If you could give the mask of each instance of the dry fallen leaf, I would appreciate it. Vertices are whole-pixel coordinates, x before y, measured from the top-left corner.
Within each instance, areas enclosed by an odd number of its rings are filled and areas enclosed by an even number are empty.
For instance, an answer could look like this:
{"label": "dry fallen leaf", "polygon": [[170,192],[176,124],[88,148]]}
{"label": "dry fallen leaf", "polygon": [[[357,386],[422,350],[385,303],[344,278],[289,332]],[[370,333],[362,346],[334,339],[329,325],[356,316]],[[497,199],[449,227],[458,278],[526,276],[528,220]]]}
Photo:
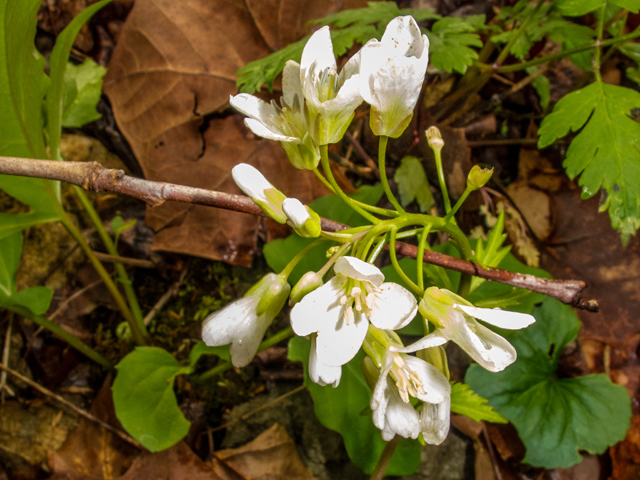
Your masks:
{"label": "dry fallen leaf", "polygon": [[[306,202],[328,193],[311,172],[294,171],[278,144],[252,137],[237,116],[210,119],[203,116],[227,106],[229,95],[236,93],[235,72],[248,62],[268,55],[272,50],[298,38],[310,27],[303,27],[308,20],[337,11],[338,7],[364,6],[363,0],[350,0],[343,5],[334,0],[315,2],[296,2],[292,0],[235,2],[220,0],[138,0],[123,27],[104,82],[104,91],[110,98],[116,120],[141,165],[146,178],[235,193],[239,192],[229,177],[230,168],[241,161],[255,165],[285,193]],[[201,256],[249,267],[256,245],[256,231],[260,221],[250,216],[188,205],[168,204],[148,211],[147,222],[157,233],[153,248]]]}
{"label": "dry fallen leaf", "polygon": [[255,440],[240,448],[222,450],[214,453],[214,469],[221,475],[231,469],[244,477],[254,480],[313,480],[314,478],[310,470],[305,467],[299,457],[294,443],[287,433],[285,427],[279,424],[274,424],[273,426],[258,436]]}
{"label": "dry fallen leaf", "polygon": [[[49,466],[54,473],[51,479],[84,480],[110,480],[120,477],[131,464],[139,450],[97,424],[86,419],[82,418],[79,427],[70,433],[61,448],[54,452],[49,452],[48,459]],[[112,376],[108,376],[92,403],[91,414],[103,421],[117,428],[122,429],[115,415],[112,399],[112,394],[110,386]]]}

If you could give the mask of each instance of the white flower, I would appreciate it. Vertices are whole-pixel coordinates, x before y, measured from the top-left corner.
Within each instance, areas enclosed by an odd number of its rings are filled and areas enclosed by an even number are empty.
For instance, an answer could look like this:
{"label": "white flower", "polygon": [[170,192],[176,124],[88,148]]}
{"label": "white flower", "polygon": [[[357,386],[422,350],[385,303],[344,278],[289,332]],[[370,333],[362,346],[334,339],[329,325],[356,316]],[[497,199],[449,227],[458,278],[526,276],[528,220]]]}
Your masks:
{"label": "white flower", "polygon": [[492,372],[500,372],[517,359],[517,352],[507,340],[477,322],[476,318],[501,328],[514,330],[524,328],[536,321],[532,315],[496,309],[476,308],[467,301],[450,291],[431,286],[426,292],[420,304],[420,311],[426,318],[437,326],[436,330],[417,342],[405,348],[390,347],[392,351],[403,352],[412,352],[443,344],[450,340],[456,343],[472,357],[479,365]]}
{"label": "white flower", "polygon": [[209,315],[203,322],[202,337],[204,342],[209,346],[219,346],[231,344],[230,351],[233,365],[237,367],[243,367],[249,364],[255,355],[267,329],[282,308],[289,294],[290,287],[286,279],[271,272],[264,277],[246,293],[244,297]]}
{"label": "white flower", "polygon": [[302,90],[306,100],[305,109],[307,126],[313,139],[320,145],[338,142],[344,134],[354,115],[354,111],[362,102],[359,90],[359,54],[354,55],[347,63],[338,76],[336,62],[333,50],[329,27],[325,26],[314,33],[304,47],[301,59],[300,70],[300,78]]}
{"label": "white flower", "polygon": [[283,71],[283,96],[281,100],[282,108],[278,107],[274,101],[269,104],[254,96],[243,93],[230,97],[230,104],[239,111],[250,118],[245,118],[245,124],[254,134],[269,139],[279,141],[294,167],[301,169],[315,169],[320,161],[320,156],[318,147],[310,137],[306,126],[304,114],[304,97],[302,93],[300,82],[300,65],[293,61],[287,61]]}
{"label": "white flower", "polygon": [[447,396],[442,402],[436,404],[425,402],[420,413],[420,430],[426,443],[434,445],[440,445],[446,438],[450,428],[450,413],[451,397]]}
{"label": "white flower", "polygon": [[325,386],[331,384],[334,388],[338,386],[340,382],[342,370],[342,366],[328,366],[319,361],[316,352],[316,342],[315,335],[312,335],[311,340],[311,345],[309,363],[309,376],[312,381],[322,386]]}
{"label": "white flower", "polygon": [[275,188],[257,169],[250,165],[242,163],[232,168],[232,177],[237,186],[248,196],[271,218],[282,224],[286,223],[287,217],[282,208],[283,201],[287,198],[284,194]]}
{"label": "white flower", "polygon": [[423,82],[428,63],[429,41],[427,35],[422,35],[418,26],[412,16],[402,16],[394,19],[389,23],[381,40],[372,39],[360,50],[360,92],[364,100],[371,105],[370,124],[374,134],[396,138],[404,131],[411,121]]}
{"label": "white flower", "polygon": [[327,366],[340,366],[351,360],[359,350],[367,333],[369,321],[378,328],[389,330],[399,329],[408,324],[414,317],[417,311],[417,303],[411,292],[399,285],[392,283],[383,283],[385,277],[378,268],[359,259],[347,256],[339,259],[333,268],[337,275],[328,282],[305,296],[291,311],[291,325],[296,335],[303,336],[318,332],[316,348],[319,361]]}
{"label": "white flower", "polygon": [[288,224],[295,230],[297,234],[304,238],[314,238],[319,236],[322,230],[320,216],[309,207],[302,204],[297,198],[288,198],[283,201],[282,208],[288,219]]}
{"label": "white flower", "polygon": [[445,376],[434,366],[418,358],[402,354],[387,352],[385,363],[373,391],[370,406],[373,411],[373,424],[381,430],[383,439],[391,440],[395,434],[415,439],[421,431],[421,422],[418,414],[410,402],[410,396],[417,398],[428,404],[440,404],[444,402],[450,397],[451,387]]}

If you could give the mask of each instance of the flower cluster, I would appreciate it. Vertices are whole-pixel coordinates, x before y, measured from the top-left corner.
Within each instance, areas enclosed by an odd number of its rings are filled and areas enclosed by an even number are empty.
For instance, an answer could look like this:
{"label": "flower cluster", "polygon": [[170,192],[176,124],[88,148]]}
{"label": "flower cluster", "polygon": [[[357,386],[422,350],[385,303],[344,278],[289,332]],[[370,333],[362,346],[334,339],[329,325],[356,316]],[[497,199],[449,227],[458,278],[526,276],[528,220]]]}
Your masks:
{"label": "flower cluster", "polygon": [[[410,15],[392,19],[380,41],[372,39],[338,71],[328,26],[314,32],[304,48],[300,64],[290,61],[284,67],[281,106],[244,94],[231,97],[230,104],[247,116],[245,123],[255,134],[280,142],[294,167],[315,171],[347,204],[373,222],[370,226],[334,233],[323,231],[321,219],[311,208],[281,192],[256,169],[243,163],[231,171],[236,184],[273,220],[290,225],[299,236],[318,239],[296,255],[280,274],[268,274],[242,298],[208,316],[203,323],[203,340],[213,346],[231,344],[232,363],[238,367],[247,365],[257,352],[264,333],[289,299],[290,319],[294,334],[310,338],[309,378],[320,385],[339,387],[343,366],[352,360],[362,348],[365,354],[361,362],[364,377],[371,388],[372,421],[387,441],[398,435],[439,445],[448,435],[451,404],[451,387],[444,345],[450,341],[458,344],[476,363],[493,372],[501,371],[516,360],[516,352],[509,342],[477,321],[508,329],[521,329],[534,322],[532,315],[476,307],[464,298],[470,291],[461,280],[458,294],[435,286],[424,289],[422,281],[416,284],[400,269],[394,253],[397,230],[414,226],[413,235],[423,231],[422,242],[430,231],[440,230],[449,234],[465,259],[474,257],[466,238],[450,218],[469,193],[485,185],[493,171],[478,168],[472,169],[465,194],[452,210],[446,197],[447,214],[444,218],[407,214],[398,206],[396,212],[364,205],[347,197],[333,180],[327,154],[328,144],[339,142],[353,118],[355,109],[364,101],[370,105],[370,126],[386,147],[386,137],[398,137],[410,124],[424,79],[428,61],[429,42]],[[307,272],[292,289],[288,282],[289,273],[308,252],[325,240],[340,244],[327,250],[328,262],[318,271]],[[374,262],[387,240],[393,266],[409,288],[388,281]],[[411,323],[419,313],[426,336],[406,347],[396,332]],[[434,126],[426,134],[436,156],[437,168],[444,142]],[[397,205],[384,173],[384,152],[381,148],[380,168],[381,180],[391,204]],[[321,161],[327,179],[316,169]],[[375,217],[372,213],[389,216],[387,220]]]}

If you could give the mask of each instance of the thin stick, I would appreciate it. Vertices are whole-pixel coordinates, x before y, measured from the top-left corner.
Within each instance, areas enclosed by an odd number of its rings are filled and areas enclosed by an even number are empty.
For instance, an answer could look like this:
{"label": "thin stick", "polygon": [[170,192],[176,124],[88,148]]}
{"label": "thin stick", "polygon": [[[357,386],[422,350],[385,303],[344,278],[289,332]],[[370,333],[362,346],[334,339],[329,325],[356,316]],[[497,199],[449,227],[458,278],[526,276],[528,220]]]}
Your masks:
{"label": "thin stick", "polygon": [[184,282],[188,269],[186,266],[181,273],[180,278],[175,282],[171,286],[168,291],[164,293],[160,299],[149,312],[145,317],[143,321],[145,325],[148,325],[155,316],[165,305],[172,297],[178,293],[179,289]]}
{"label": "thin stick", "polygon": [[[8,322],[3,351],[2,360],[2,365],[9,367],[9,359],[11,340],[12,327],[13,317],[14,316],[11,311],[8,316]],[[3,404],[4,402],[4,388],[6,384],[7,373],[3,370],[0,375],[0,398]]]}
{"label": "thin stick", "polygon": [[293,395],[306,389],[306,385],[302,385],[284,394],[245,414],[229,422],[209,430],[212,433],[224,429],[241,421],[244,421],[251,416],[261,411],[274,405],[288,397]]}
{"label": "thin stick", "polygon": [[[266,216],[262,211],[249,197],[161,182],[157,182],[126,176],[123,170],[107,169],[96,162],[65,162],[38,160],[0,156],[0,174],[6,174],[58,180],[80,185],[86,190],[109,191],[129,195],[156,206],[170,200],[194,204],[211,206],[261,216]],[[581,297],[581,293],[586,287],[585,282],[573,280],[552,280],[496,269],[486,269],[471,262],[432,251],[425,251],[423,261],[453,270],[548,295],[574,307],[594,312],[598,310],[597,300],[584,301]],[[396,241],[396,250],[399,254],[416,259],[417,247]],[[340,223],[322,218],[322,230],[336,232],[350,227]]]}
{"label": "thin stick", "polygon": [[94,251],[94,255],[102,262],[118,263],[131,266],[142,268],[152,269],[156,269],[157,267],[152,261],[127,257],[112,255]]}
{"label": "thin stick", "polygon": [[66,308],[68,304],[81,295],[87,291],[104,282],[102,279],[99,279],[82,288],[73,294],[64,301],[58,307],[48,318],[51,322],[57,316]]}
{"label": "thin stick", "polygon": [[0,369],[10,374],[45,395],[50,397],[68,407],[76,413],[89,420],[100,425],[104,428],[115,434],[123,440],[138,448],[143,449],[142,445],[125,433],[119,430],[97,418],[88,412],[79,408],[62,397],[54,393],[46,388],[24,376],[12,369],[0,364]]}

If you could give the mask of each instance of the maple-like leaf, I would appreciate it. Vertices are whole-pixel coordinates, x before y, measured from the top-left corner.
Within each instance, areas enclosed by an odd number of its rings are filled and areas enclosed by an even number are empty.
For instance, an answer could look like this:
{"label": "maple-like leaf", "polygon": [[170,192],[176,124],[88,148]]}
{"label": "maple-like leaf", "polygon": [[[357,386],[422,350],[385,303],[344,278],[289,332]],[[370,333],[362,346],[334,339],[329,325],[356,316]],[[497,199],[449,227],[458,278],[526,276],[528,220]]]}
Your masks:
{"label": "maple-like leaf", "polygon": [[485,15],[475,15],[465,19],[454,17],[448,17],[437,21],[433,26],[431,31],[423,29],[423,33],[428,35],[430,42],[430,62],[434,67],[450,72],[454,70],[464,75],[469,66],[478,58],[478,52],[469,47],[482,47],[483,43],[479,36],[476,32],[484,27]]}
{"label": "maple-like leaf", "polygon": [[601,211],[609,209],[612,225],[620,233],[624,245],[640,226],[640,152],[637,145],[640,134],[640,125],[629,116],[633,107],[640,107],[640,93],[631,89],[596,82],[584,88],[568,94],[557,103],[552,113],[545,118],[540,129],[538,147],[543,148],[572,131],[580,131],[569,146],[564,163],[568,176],[572,179],[579,175],[583,198],[592,197],[601,188],[605,190],[607,198],[601,205]]}

